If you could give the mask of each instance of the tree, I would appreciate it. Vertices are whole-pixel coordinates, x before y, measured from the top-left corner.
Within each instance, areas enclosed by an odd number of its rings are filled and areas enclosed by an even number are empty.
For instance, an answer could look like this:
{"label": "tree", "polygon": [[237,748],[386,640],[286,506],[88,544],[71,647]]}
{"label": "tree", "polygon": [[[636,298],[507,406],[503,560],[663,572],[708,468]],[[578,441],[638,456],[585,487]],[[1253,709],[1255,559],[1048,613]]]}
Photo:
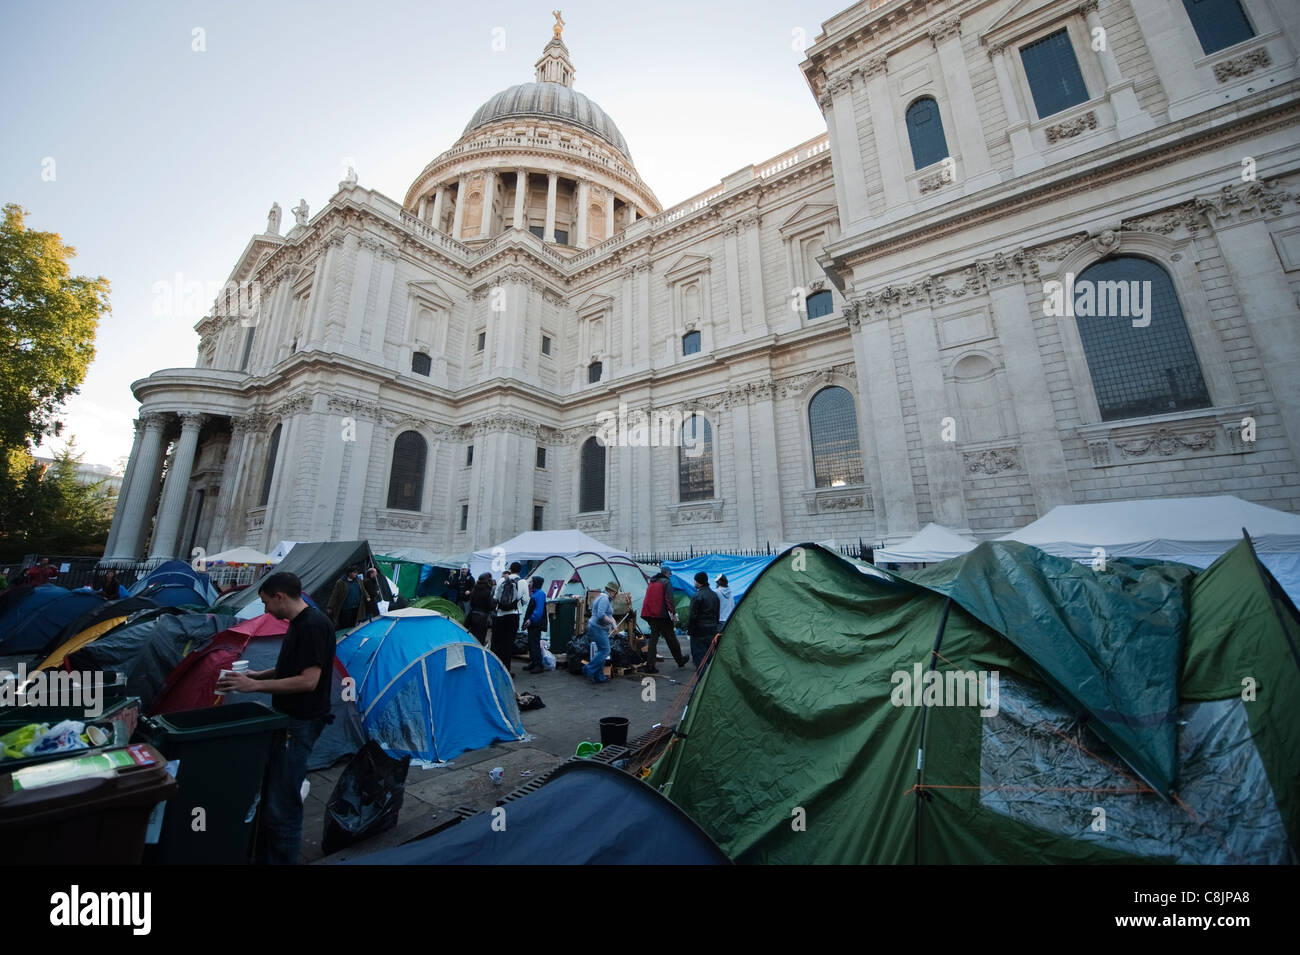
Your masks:
{"label": "tree", "polygon": [[55,453],[53,464],[38,463],[25,449],[9,454],[4,482],[10,486],[11,493],[0,501],[0,562],[19,560],[25,553],[38,552],[61,555],[98,554],[104,549],[117,497],[106,489],[106,480],[84,481],[79,474],[82,455],[75,452],[74,437],[63,450]]}
{"label": "tree", "polygon": [[77,253],[55,233],[31,231],[24,226],[25,210],[13,203],[4,206],[4,221],[0,229],[0,451],[7,453],[36,446],[46,435],[59,435],[63,424],[56,418],[65,400],[79,390],[95,352],[94,343],[99,319],[109,312],[109,282],[103,277],[72,276],[67,261]]}

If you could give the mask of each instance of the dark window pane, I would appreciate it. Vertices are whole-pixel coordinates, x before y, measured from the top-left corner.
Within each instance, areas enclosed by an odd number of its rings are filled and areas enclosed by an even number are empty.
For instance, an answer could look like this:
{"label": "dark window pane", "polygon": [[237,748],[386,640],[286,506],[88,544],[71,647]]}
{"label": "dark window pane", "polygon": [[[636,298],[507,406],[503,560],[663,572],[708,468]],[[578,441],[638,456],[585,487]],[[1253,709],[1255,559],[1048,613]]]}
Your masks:
{"label": "dark window pane", "polygon": [[479,331],[477,338],[477,351],[485,351],[485,345],[486,333],[483,331]]}
{"label": "dark window pane", "polygon": [[701,333],[698,331],[692,331],[683,336],[682,342],[683,354],[684,356],[698,353],[701,349]]}
{"label": "dark window pane", "polygon": [[546,448],[538,447],[536,455],[536,467],[544,469],[546,466]]}
{"label": "dark window pane", "polygon": [[[1172,281],[1161,265],[1133,256],[1121,256],[1095,264],[1079,275],[1075,284],[1075,315],[1102,420],[1112,420],[1209,407],[1211,402]],[[1149,309],[1149,326],[1136,328],[1131,282],[1139,282],[1143,302]],[[1093,307],[1087,305],[1086,295],[1093,294]],[[1126,286],[1128,307],[1123,307]],[[1084,310],[1101,314],[1081,314]]]}
{"label": "dark window pane", "polygon": [[1039,118],[1044,118],[1088,100],[1088,94],[1067,30],[1063,29],[1021,48],[1020,52]]}
{"label": "dark window pane", "polygon": [[472,466],[474,454],[474,446],[470,444],[467,448],[465,466]]}
{"label": "dark window pane", "polygon": [[949,153],[945,138],[939,109],[935,100],[929,97],[923,97],[911,105],[906,112],[906,120],[915,168],[921,169],[947,157]]}
{"label": "dark window pane", "polygon": [[543,336],[542,341],[542,353],[545,355],[550,355],[551,351],[552,339],[548,336]]}
{"label": "dark window pane", "polygon": [[462,532],[467,530],[468,515],[469,507],[467,504],[461,505],[460,528]]}
{"label": "dark window pane", "polygon": [[421,352],[415,352],[412,356],[412,371],[417,374],[429,376],[431,372],[431,358],[428,354]]}
{"label": "dark window pane", "polygon": [[693,415],[683,424],[681,445],[679,449],[679,480],[680,498],[682,502],[713,499],[714,495],[713,455],[711,426],[706,419],[698,415]]}
{"label": "dark window pane", "polygon": [[399,435],[394,443],[393,459],[387,507],[391,509],[409,510],[416,511],[420,510],[427,449],[425,439],[415,431],[406,431]]}
{"label": "dark window pane", "polygon": [[533,513],[533,530],[538,531],[543,530],[543,506],[534,506]]}
{"label": "dark window pane", "polygon": [[528,231],[539,239],[544,239],[544,226],[530,226]]}
{"label": "dark window pane", "polygon": [[567,230],[563,230],[555,229],[555,238],[556,244],[567,245],[569,234]]}
{"label": "dark window pane", "polygon": [[248,366],[254,337],[255,327],[249,327],[247,333],[241,358],[240,369],[241,372],[246,371]]}
{"label": "dark window pane", "polygon": [[831,291],[820,291],[808,297],[806,301],[807,311],[809,319],[823,317],[832,313],[833,309],[833,300]]}
{"label": "dark window pane", "polygon": [[595,383],[600,381],[602,375],[603,365],[599,360],[590,364],[588,370],[588,383]]}
{"label": "dark window pane", "polygon": [[815,396],[810,404],[809,413],[815,480],[815,487],[828,487],[863,483],[863,477],[854,398],[846,389],[832,386],[824,389]]}
{"label": "dark window pane", "polygon": [[1247,18],[1239,0],[1182,0],[1205,54],[1210,54],[1253,37],[1255,33]]}
{"label": "dark window pane", "polygon": [[589,439],[583,444],[580,456],[580,512],[604,511],[605,507],[605,472],[606,450],[594,437]]}
{"label": "dark window pane", "polygon": [[282,429],[282,424],[277,424],[272,434],[268,448],[262,488],[258,506],[265,506],[268,502],[274,475]]}

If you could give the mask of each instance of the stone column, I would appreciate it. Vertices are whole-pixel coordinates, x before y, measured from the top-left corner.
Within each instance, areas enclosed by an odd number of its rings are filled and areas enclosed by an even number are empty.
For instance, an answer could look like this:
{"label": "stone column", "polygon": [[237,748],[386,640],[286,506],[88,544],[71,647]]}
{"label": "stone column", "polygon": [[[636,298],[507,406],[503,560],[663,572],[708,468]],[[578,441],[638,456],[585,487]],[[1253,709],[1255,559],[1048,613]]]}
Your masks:
{"label": "stone column", "polygon": [[742,311],[738,233],[740,228],[737,223],[733,222],[724,226],[723,231],[727,297],[726,310],[729,319],[728,326],[728,343],[737,341],[743,337],[743,318]]}
{"label": "stone column", "polygon": [[[846,233],[856,230],[857,224],[867,221],[871,216],[861,149],[852,94],[852,81],[850,76],[834,76],[827,79],[828,98],[822,101],[823,109],[830,112],[827,118],[828,128],[833,130],[832,142],[833,150],[832,158],[837,184],[842,179],[843,196],[841,209]],[[879,62],[883,77],[884,62],[883,57]]]}
{"label": "stone column", "polygon": [[992,167],[981,125],[968,119],[980,115],[971,85],[968,65],[962,45],[959,18],[954,16],[941,21],[929,34],[939,56],[951,113],[955,120],[957,141],[961,152],[964,189],[968,193],[996,184],[1000,178]]}
{"label": "stone column", "polygon": [[242,526],[233,510],[239,475],[239,457],[242,453],[248,425],[246,419],[231,415],[230,420],[231,435],[223,461],[220,482],[216,490],[217,506],[214,512],[209,533],[209,550],[218,552],[235,545],[227,542],[229,520],[234,520],[241,530],[240,544],[242,544]]}
{"label": "stone column", "polygon": [[[768,460],[755,458],[751,433],[751,416],[749,407],[743,397],[737,400],[731,411],[731,425],[734,450],[732,464],[736,481],[734,503],[737,520],[737,534],[740,548],[758,548],[758,533],[755,480],[771,465]],[[715,453],[715,487],[720,475],[717,457]],[[718,498],[722,496],[720,489],[714,492]]]}
{"label": "stone column", "polygon": [[182,429],[173,457],[172,466],[165,480],[161,505],[149,553],[150,559],[161,558],[166,559],[176,557],[177,539],[186,498],[200,430],[206,418],[205,414],[183,413],[180,417]]}
{"label": "stone column", "polygon": [[137,441],[129,466],[131,480],[129,486],[124,482],[123,491],[127,498],[118,522],[118,532],[114,548],[107,553],[110,559],[135,560],[140,557],[140,539],[150,515],[145,512],[152,498],[150,483],[155,477],[161,458],[165,420],[160,413],[141,414],[137,425]]}
{"label": "stone column", "polygon": [[758,496],[762,503],[762,518],[757,530],[764,541],[776,545],[785,539],[782,507],[780,462],[773,399],[773,386],[769,383],[760,383],[750,407],[750,428]]}
{"label": "stone column", "polygon": [[739,222],[744,236],[750,302],[750,312],[748,320],[749,331],[753,334],[761,336],[767,334],[767,323],[760,236],[760,218],[756,215],[743,217]]}
{"label": "stone column", "polygon": [[635,266],[637,281],[637,321],[636,328],[638,329],[641,360],[646,369],[652,365],[652,354],[650,304],[650,288],[651,262],[648,260]]}
{"label": "stone column", "polygon": [[489,170],[484,173],[482,209],[480,223],[479,237],[485,239],[491,237],[491,233],[497,176],[494,171]]}
{"label": "stone column", "polygon": [[549,243],[555,243],[555,228],[558,174],[551,171],[548,175],[548,187],[546,205],[546,213],[544,235],[543,241]]}
{"label": "stone column", "polygon": [[466,192],[467,179],[465,175],[461,175],[458,180],[458,190],[456,195],[452,230],[452,237],[459,241],[464,221],[464,211],[467,197]]}
{"label": "stone column", "polygon": [[575,234],[572,244],[581,249],[588,248],[588,207],[590,195],[590,182],[584,178],[578,181],[577,200],[578,209],[577,213]]}
{"label": "stone column", "polygon": [[879,56],[867,61],[861,72],[866,79],[879,167],[885,194],[885,208],[887,213],[897,207],[911,202],[906,179],[902,145],[899,141],[893,99],[887,77],[887,57]]}
{"label": "stone column", "polygon": [[614,211],[614,203],[615,201],[613,192],[607,188],[605,194],[605,200],[604,205],[605,215],[606,231],[604,236],[600,237],[602,240],[610,238],[615,234]]}
{"label": "stone column", "polygon": [[996,324],[1003,344],[1008,390],[1016,399],[1016,415],[1020,430],[1020,451],[1033,493],[1037,516],[1041,517],[1057,505],[1074,503],[1064,453],[1024,286],[1020,281],[1009,281],[988,291]]}
{"label": "stone column", "polygon": [[1190,67],[1190,62],[1204,56],[1182,3],[1177,0],[1156,0],[1152,2],[1132,4],[1134,18],[1149,53],[1151,63],[1167,96],[1170,122],[1182,119],[1196,111],[1196,97],[1203,92],[1198,72]]}
{"label": "stone column", "polygon": [[105,545],[104,554],[105,558],[116,553],[116,545],[120,534],[126,508],[128,495],[133,477],[141,440],[141,422],[137,419],[133,424],[133,443],[122,483],[119,490],[109,535]]}
{"label": "stone column", "polygon": [[445,185],[439,185],[435,193],[430,224],[436,229],[441,231],[444,205],[446,196],[446,189]]}
{"label": "stone column", "polygon": [[1297,309],[1295,292],[1291,288],[1266,223],[1262,218],[1236,225],[1216,228],[1215,234],[1257,349],[1261,366],[1275,405],[1290,444],[1293,460],[1300,461],[1300,314]]}
{"label": "stone column", "polygon": [[527,224],[524,218],[526,210],[526,202],[528,186],[528,174],[526,170],[520,168],[516,173],[516,188],[513,213],[512,228],[527,231]]}
{"label": "stone column", "polygon": [[[1086,0],[1080,10],[1085,13],[1089,34],[1094,39],[1092,45],[1101,66],[1107,87],[1107,93],[1116,115],[1117,130],[1121,138],[1152,129],[1155,121],[1140,107],[1134,88],[1133,81],[1125,78],[1120,69],[1099,14],[1097,0]],[[1099,35],[1106,40],[1099,50],[1095,39]]]}
{"label": "stone column", "polygon": [[859,431],[870,439],[861,447],[865,477],[872,484],[876,534],[894,541],[905,539],[918,529],[918,514],[888,316],[870,316],[851,324],[859,389]]}
{"label": "stone column", "polygon": [[935,333],[936,324],[932,310],[926,305],[902,314],[908,360],[916,402],[916,412],[930,491],[933,520],[941,525],[960,530],[968,529],[962,481],[962,463],[955,442],[942,440],[943,419],[948,416],[956,417],[956,409],[948,405]]}
{"label": "stone column", "polygon": [[1018,176],[1042,168],[1044,161],[1033,145],[1026,119],[1020,109],[1019,102],[1006,61],[1006,48],[999,44],[990,46],[989,55],[992,60],[1007,119],[1007,132],[1012,144],[1014,159],[1014,173]]}
{"label": "stone column", "polygon": [[629,226],[635,222],[637,217],[637,211],[633,202],[629,202],[627,205],[628,224]]}
{"label": "stone column", "polygon": [[421,222],[426,221],[427,196],[421,196],[419,200],[418,207],[417,217]]}

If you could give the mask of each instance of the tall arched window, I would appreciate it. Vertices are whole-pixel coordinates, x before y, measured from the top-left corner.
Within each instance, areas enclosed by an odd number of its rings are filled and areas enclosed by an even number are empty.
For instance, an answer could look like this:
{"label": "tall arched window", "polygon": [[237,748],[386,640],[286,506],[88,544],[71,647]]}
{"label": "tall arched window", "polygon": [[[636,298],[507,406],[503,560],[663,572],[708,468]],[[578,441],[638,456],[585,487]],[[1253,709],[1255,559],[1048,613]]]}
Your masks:
{"label": "tall arched window", "polygon": [[714,476],[711,426],[707,419],[699,415],[692,415],[683,423],[679,453],[679,489],[681,502],[714,499]]}
{"label": "tall arched window", "polygon": [[851,393],[842,387],[831,386],[823,389],[814,396],[809,407],[809,420],[815,480],[815,487],[834,487],[864,483],[854,399]]}
{"label": "tall arched window", "polygon": [[593,436],[583,444],[580,454],[580,493],[579,512],[603,511],[605,507],[605,489],[606,449]]}
{"label": "tall arched window", "polygon": [[263,481],[259,502],[259,506],[266,506],[268,502],[274,475],[282,429],[282,422],[275,427],[268,445],[267,455]]}
{"label": "tall arched window", "polygon": [[1075,281],[1074,312],[1102,420],[1113,420],[1208,407],[1212,404],[1171,278],[1158,263],[1132,256],[1120,256],[1097,263],[1084,270]]}
{"label": "tall arched window", "polygon": [[406,431],[399,435],[394,443],[387,507],[391,509],[417,511],[421,509],[422,493],[427,451],[426,440],[415,431]]}
{"label": "tall arched window", "polygon": [[943,130],[940,111],[935,100],[931,97],[922,97],[913,102],[906,112],[906,121],[915,168],[919,170],[948,157],[949,153]]}
{"label": "tall arched window", "polygon": [[1211,54],[1255,36],[1255,32],[1246,15],[1239,0],[1182,0],[1205,54]]}

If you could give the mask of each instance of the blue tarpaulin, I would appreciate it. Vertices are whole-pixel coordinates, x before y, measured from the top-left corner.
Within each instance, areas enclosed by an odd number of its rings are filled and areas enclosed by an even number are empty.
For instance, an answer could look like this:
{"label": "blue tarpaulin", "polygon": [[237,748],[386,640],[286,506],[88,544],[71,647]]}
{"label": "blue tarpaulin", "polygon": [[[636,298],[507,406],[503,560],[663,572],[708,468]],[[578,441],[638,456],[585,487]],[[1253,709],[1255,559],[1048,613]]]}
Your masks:
{"label": "blue tarpaulin", "polygon": [[672,572],[672,581],[675,589],[692,595],[695,591],[694,575],[702,571],[707,574],[712,588],[720,574],[725,575],[734,601],[738,603],[744,593],[770,563],[776,559],[776,555],[769,555],[749,557],[718,554],[713,554],[682,561],[669,561],[665,562]]}

